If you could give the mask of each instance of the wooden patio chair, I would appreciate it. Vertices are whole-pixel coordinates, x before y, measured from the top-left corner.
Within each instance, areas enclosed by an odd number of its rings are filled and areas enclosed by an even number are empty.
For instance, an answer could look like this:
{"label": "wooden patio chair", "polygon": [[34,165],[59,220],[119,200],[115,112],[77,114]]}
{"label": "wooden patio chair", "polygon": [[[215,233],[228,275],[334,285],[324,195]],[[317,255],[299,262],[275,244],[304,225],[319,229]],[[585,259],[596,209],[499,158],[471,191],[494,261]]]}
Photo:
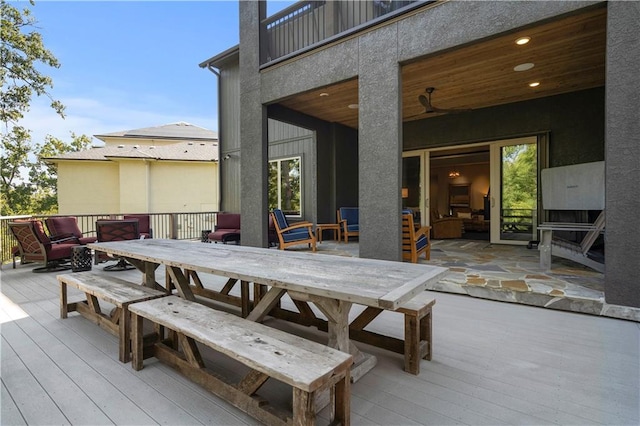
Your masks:
{"label": "wooden patio chair", "polygon": [[343,234],[345,243],[348,243],[348,238],[350,237],[359,236],[359,211],[358,207],[342,207],[337,210],[337,220],[338,224],[342,227],[342,234]]}
{"label": "wooden patio chair", "polygon": [[[129,219],[127,220],[98,220],[96,223],[97,241],[101,242],[122,241],[139,239],[140,235],[138,227],[139,223],[137,219]],[[102,252],[96,251],[95,258],[95,264],[111,260],[117,260],[117,264],[108,265],[103,268],[105,271],[118,270],[126,270],[135,268],[123,258],[112,257]]]}
{"label": "wooden patio chair", "polygon": [[420,254],[424,253],[426,260],[430,260],[430,254],[431,244],[429,235],[430,227],[428,226],[422,227],[416,230],[412,213],[403,213],[402,218],[402,248],[403,252],[402,254],[403,260],[409,260],[413,263],[417,263]]}
{"label": "wooden patio chair", "polygon": [[271,214],[279,242],[280,249],[283,250],[287,247],[300,244],[308,244],[315,253],[316,250],[316,241],[313,229],[313,224],[309,222],[301,222],[290,226],[282,210],[278,209],[274,209],[270,214]]}
{"label": "wooden patio chair", "polygon": [[23,221],[9,222],[8,227],[18,243],[19,256],[24,263],[30,262],[43,263],[45,266],[34,268],[32,272],[52,272],[66,270],[71,268],[70,262],[73,248],[81,245],[76,237],[70,237],[59,239],[52,239],[45,233],[42,221],[38,220],[27,220]]}
{"label": "wooden patio chair", "polygon": [[82,245],[95,242],[98,237],[88,236],[84,236],[84,234],[79,228],[76,217],[69,216],[67,217],[49,217],[44,220],[50,235],[61,238],[72,236],[77,238]]}

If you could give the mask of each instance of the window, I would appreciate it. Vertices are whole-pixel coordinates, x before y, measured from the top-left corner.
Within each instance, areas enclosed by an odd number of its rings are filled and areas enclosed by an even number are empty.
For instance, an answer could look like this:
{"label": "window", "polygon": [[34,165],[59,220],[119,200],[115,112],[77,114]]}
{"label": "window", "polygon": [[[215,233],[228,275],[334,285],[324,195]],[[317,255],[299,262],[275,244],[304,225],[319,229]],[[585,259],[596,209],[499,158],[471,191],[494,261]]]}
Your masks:
{"label": "window", "polygon": [[268,194],[269,210],[276,208],[281,209],[287,216],[302,216],[301,205],[301,157],[290,158],[274,160],[269,162],[268,176],[269,188]]}

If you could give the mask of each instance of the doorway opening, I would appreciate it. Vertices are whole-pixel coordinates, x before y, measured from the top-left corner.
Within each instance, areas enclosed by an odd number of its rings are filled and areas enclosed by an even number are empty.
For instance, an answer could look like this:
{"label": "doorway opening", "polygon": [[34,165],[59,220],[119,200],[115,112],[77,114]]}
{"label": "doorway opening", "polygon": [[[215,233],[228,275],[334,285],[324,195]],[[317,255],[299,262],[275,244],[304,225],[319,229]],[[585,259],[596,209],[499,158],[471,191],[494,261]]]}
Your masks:
{"label": "doorway opening", "polygon": [[415,221],[424,225],[431,225],[433,238],[454,238],[488,240],[492,243],[525,244],[537,239],[538,199],[538,187],[541,155],[538,136],[496,141],[460,146],[408,152],[403,153],[402,207],[413,211]]}

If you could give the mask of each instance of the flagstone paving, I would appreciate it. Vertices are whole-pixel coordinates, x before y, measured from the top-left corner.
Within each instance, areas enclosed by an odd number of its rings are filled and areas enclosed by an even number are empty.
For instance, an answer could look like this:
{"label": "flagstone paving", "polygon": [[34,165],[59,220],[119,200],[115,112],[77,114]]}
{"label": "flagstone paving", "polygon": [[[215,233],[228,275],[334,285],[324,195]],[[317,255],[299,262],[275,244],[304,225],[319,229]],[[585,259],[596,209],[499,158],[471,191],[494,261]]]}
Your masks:
{"label": "flagstone paving", "polygon": [[[528,249],[524,246],[497,245],[484,241],[454,240],[432,240],[431,260],[426,261],[422,256],[418,262],[447,267],[450,272],[445,278],[432,286],[430,290],[467,295],[487,299],[616,318],[640,322],[640,309],[608,304],[604,297],[604,274],[565,259],[554,257],[551,271],[547,272],[541,270],[539,264],[539,252],[535,249]],[[324,241],[318,245],[318,253],[348,256],[358,256],[358,245],[356,241],[346,244],[333,241]]]}

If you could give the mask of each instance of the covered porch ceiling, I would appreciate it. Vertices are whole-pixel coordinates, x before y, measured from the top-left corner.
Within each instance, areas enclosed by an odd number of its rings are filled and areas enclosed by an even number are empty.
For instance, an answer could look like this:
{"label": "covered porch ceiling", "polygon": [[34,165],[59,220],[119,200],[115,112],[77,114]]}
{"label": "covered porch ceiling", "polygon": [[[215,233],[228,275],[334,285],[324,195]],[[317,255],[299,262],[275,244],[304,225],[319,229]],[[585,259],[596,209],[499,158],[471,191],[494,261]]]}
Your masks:
{"label": "covered porch ceiling", "polygon": [[[561,94],[603,86],[605,82],[606,22],[606,7],[600,5],[579,13],[548,21],[513,32],[419,59],[402,66],[402,122],[433,117],[441,113],[426,113],[418,98],[429,87],[435,87],[431,100],[433,106],[442,109],[478,109]],[[358,128],[358,86],[358,79],[353,79],[290,97],[279,102],[283,106],[326,121],[339,123],[352,128]],[[533,68],[523,71],[515,71],[514,67],[522,64],[533,64]],[[523,45],[516,44],[516,39],[529,36],[530,41]],[[534,82],[540,83],[537,87],[529,87]]]}

